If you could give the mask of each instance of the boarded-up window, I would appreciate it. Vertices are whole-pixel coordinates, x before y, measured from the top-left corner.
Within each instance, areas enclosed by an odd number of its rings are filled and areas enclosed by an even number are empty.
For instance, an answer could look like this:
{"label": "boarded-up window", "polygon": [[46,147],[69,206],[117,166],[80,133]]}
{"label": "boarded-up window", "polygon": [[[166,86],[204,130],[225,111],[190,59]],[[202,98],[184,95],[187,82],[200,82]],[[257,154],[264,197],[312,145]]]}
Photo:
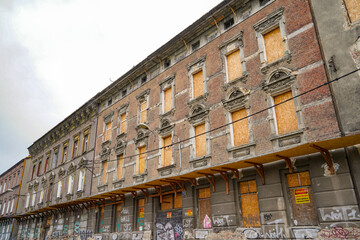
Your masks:
{"label": "boarded-up window", "polygon": [[227,55],[226,59],[227,59],[228,80],[229,81],[231,81],[235,79],[240,77],[242,74],[241,61],[240,54],[240,50],[238,50],[234,52],[228,55]]}
{"label": "boarded-up window", "polygon": [[182,194],[177,194],[175,198],[174,204],[174,208],[182,208]]}
{"label": "boarded-up window", "polygon": [[137,220],[137,229],[139,230],[143,230],[144,224],[144,213],[145,199],[138,199],[138,210],[137,215],[138,219]]}
{"label": "boarded-up window", "polygon": [[[195,139],[196,157],[198,157],[206,155],[206,134],[202,134],[205,132],[205,123],[200,125],[199,125],[195,127],[195,135],[196,135]],[[203,135],[200,135],[201,134]]]}
{"label": "boarded-up window", "polygon": [[126,130],[127,125],[126,118],[126,113],[122,113],[124,114],[121,114],[120,119],[120,133],[124,133]]}
{"label": "boarded-up window", "polygon": [[165,113],[171,110],[172,108],[172,88],[169,88],[164,91],[164,113]]}
{"label": "boarded-up window", "polygon": [[345,0],[345,3],[348,14],[351,22],[355,22],[359,20],[360,18],[360,1],[358,0]]}
{"label": "boarded-up window", "polygon": [[145,155],[146,150],[146,146],[145,146],[138,148],[138,155],[139,153],[138,157],[137,172],[139,174],[144,173],[145,169],[145,161],[146,153]]}
{"label": "boarded-up window", "polygon": [[275,61],[280,58],[284,56],[284,46],[282,40],[280,28],[279,27],[269,32],[264,35],[264,39],[266,54],[267,62],[270,63]]}
{"label": "boarded-up window", "polygon": [[204,90],[203,75],[203,71],[201,71],[194,74],[193,75],[193,98],[196,98],[204,94]]}
{"label": "boarded-up window", "polygon": [[106,183],[107,175],[107,161],[104,161],[102,165],[102,184],[105,184]]}
{"label": "boarded-up window", "polygon": [[293,221],[299,226],[306,225],[317,225],[317,218],[312,191],[309,173],[307,170],[303,172],[295,173],[287,175],[287,179],[289,190],[290,195]]}
{"label": "boarded-up window", "polygon": [[161,210],[168,210],[173,208],[173,195],[169,194],[171,195],[166,195],[162,197]]}
{"label": "boarded-up window", "polygon": [[140,123],[145,123],[147,120],[147,101],[143,101],[140,105]]}
{"label": "boarded-up window", "polygon": [[201,188],[203,189],[199,189],[198,193],[199,203],[199,227],[202,228],[206,229],[212,227],[212,219],[211,221],[212,216],[211,199],[211,195],[210,188]]}
{"label": "boarded-up window", "polygon": [[109,123],[106,123],[105,130],[105,141],[110,140],[111,136],[111,122],[107,122]]}
{"label": "boarded-up window", "polygon": [[124,162],[123,154],[119,154],[121,155],[118,155],[117,160],[118,164],[117,169],[118,167],[117,172],[117,178],[118,180],[122,179],[123,175],[123,160]]}
{"label": "boarded-up window", "polygon": [[163,166],[167,166],[171,165],[172,161],[172,146],[170,146],[172,143],[172,136],[168,136],[163,138],[163,146],[169,146],[169,147],[164,148],[163,151]]}
{"label": "boarded-up window", "polygon": [[98,227],[99,231],[97,231],[101,233],[103,232],[104,220],[104,206],[102,206],[101,208],[100,206],[99,221],[99,225]]}
{"label": "boarded-up window", "polygon": [[258,199],[256,181],[254,180],[250,180],[252,181],[245,181],[240,183],[240,194],[242,213],[243,223],[243,227],[259,227],[260,225],[260,217]]}
{"label": "boarded-up window", "polygon": [[232,113],[232,120],[233,122],[238,120],[240,119],[244,119],[237,122],[233,123],[233,132],[234,142],[234,146],[237,146],[248,143],[249,141],[249,137],[248,122],[246,116],[247,116],[246,109],[242,109]]}
{"label": "boarded-up window", "polygon": [[[276,119],[277,124],[278,134],[282,134],[294,131],[298,129],[298,125],[294,102],[293,100],[290,100],[286,102],[279,105],[275,107]],[[278,104],[292,98],[292,92],[290,91],[285,93],[284,93],[275,97],[274,98],[274,104]]]}
{"label": "boarded-up window", "polygon": [[116,232],[120,232],[121,230],[121,204],[117,204],[116,207],[116,217],[115,230]]}

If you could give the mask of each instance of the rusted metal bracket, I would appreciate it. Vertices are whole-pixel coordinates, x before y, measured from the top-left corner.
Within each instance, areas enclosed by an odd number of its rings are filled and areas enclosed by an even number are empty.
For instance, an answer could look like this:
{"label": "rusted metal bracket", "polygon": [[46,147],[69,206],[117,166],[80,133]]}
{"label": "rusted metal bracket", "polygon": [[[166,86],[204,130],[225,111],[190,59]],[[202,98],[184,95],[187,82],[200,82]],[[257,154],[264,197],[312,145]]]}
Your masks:
{"label": "rusted metal bracket", "polygon": [[215,176],[212,174],[202,172],[198,172],[196,173],[201,174],[205,176],[211,185],[212,187],[213,192],[215,192]]}
{"label": "rusted metal bracket", "polygon": [[310,147],[317,149],[321,154],[329,168],[329,170],[332,176],[333,175],[335,174],[335,170],[333,164],[333,163],[329,150],[326,149],[314,144],[311,144]]}
{"label": "rusted metal bracket", "polygon": [[226,167],[222,167],[222,169],[227,170],[228,170],[232,171],[233,175],[238,179],[240,179],[240,174],[238,169]]}
{"label": "rusted metal bracket", "polygon": [[185,40],[185,39],[182,38],[181,40],[182,40],[187,50],[188,52],[190,48],[188,44]]}
{"label": "rusted metal bracket", "polygon": [[134,189],[138,189],[144,194],[146,201],[147,202],[148,202],[149,196],[149,192],[147,188],[143,188],[133,187]]}
{"label": "rusted metal bracket", "polygon": [[279,155],[275,155],[278,157],[284,160],[289,170],[289,173],[293,173],[294,168],[292,164],[291,159],[287,157]]}
{"label": "rusted metal bracket", "polygon": [[228,6],[232,12],[234,16],[235,22],[237,22],[237,15],[233,8],[229,5]]}
{"label": "rusted metal bracket", "polygon": [[264,169],[262,164],[257,163],[248,161],[245,161],[245,163],[251,164],[253,165],[260,176],[262,180],[262,183],[264,186],[265,182]]}
{"label": "rusted metal bracket", "polygon": [[185,191],[185,186],[184,181],[176,180],[168,180],[164,179],[166,180],[160,180],[161,182],[165,182],[170,184],[173,183],[177,184],[182,191]]}
{"label": "rusted metal bracket", "polygon": [[226,184],[226,192],[228,196],[229,194],[229,179],[228,172],[226,171],[219,170],[215,169],[211,169],[209,170],[214,171],[220,173],[220,174],[224,180]]}
{"label": "rusted metal bracket", "polygon": [[218,33],[222,33],[221,32],[216,19],[212,16],[211,16],[213,19],[218,31]]}
{"label": "rusted metal bracket", "polygon": [[181,177],[180,178],[185,180],[191,183],[192,185],[192,186],[196,187],[197,186],[196,179],[195,178]]}

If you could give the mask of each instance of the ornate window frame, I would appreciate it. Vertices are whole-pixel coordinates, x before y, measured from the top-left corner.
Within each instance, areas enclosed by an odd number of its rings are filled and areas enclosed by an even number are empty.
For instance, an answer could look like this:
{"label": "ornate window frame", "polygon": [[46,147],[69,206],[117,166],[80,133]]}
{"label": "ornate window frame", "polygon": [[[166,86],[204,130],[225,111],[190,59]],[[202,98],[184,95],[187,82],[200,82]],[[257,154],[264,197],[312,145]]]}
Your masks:
{"label": "ornate window frame", "polygon": [[[167,77],[162,81],[159,83],[160,87],[160,94],[161,102],[160,100],[161,105],[160,110],[160,116],[161,118],[166,117],[170,115],[172,116],[174,114],[175,110],[175,73],[173,73],[173,74]],[[169,89],[170,87],[172,90],[172,98],[171,109],[168,111],[166,113],[164,109],[165,105],[165,91]]]}
{"label": "ornate window frame", "polygon": [[[188,71],[188,77],[190,81],[190,99],[188,103],[190,105],[192,105],[202,100],[206,100],[208,95],[207,86],[207,82],[208,80],[206,72],[206,55],[204,55],[192,62],[186,66]],[[194,98],[194,94],[193,75],[199,72],[202,71],[203,75],[203,85],[204,93],[196,98]]]}
{"label": "ornate window frame", "polygon": [[[143,92],[136,96],[137,102],[138,100],[138,105],[137,109],[138,114],[137,121],[138,125],[143,124],[148,124],[149,120],[149,101],[150,89],[148,89],[144,91]],[[147,115],[146,113],[147,118],[145,122],[141,123],[141,104],[146,101],[147,104],[146,109]]]}
{"label": "ornate window frame", "polygon": [[[114,111],[111,112],[103,117],[103,123],[102,140],[103,143],[102,144],[104,148],[104,145],[109,144],[111,143],[112,135],[113,123],[114,122],[113,119]],[[106,140],[106,125],[109,123],[111,123],[110,133],[110,137],[109,140]]]}
{"label": "ornate window frame", "polygon": [[[228,40],[221,45],[219,47],[223,61],[226,78],[225,82],[223,86],[225,92],[228,88],[241,82],[245,84],[247,80],[248,76],[248,74],[246,70],[246,65],[244,53],[243,31],[240,32],[240,33],[233,37]],[[240,51],[240,57],[242,73],[242,76],[239,77],[231,81],[229,81],[228,67],[227,62],[227,56],[233,53],[238,50]]]}
{"label": "ornate window frame", "polygon": [[[175,134],[175,124],[171,123],[170,119],[166,118],[161,120],[161,123],[160,128],[158,131],[160,138],[159,145],[160,143],[160,148],[164,147],[164,142],[163,138],[170,136],[171,136],[173,143],[173,138]],[[170,175],[173,173],[176,166],[175,162],[174,153],[174,146],[172,146],[172,150],[171,164],[166,166],[163,165],[163,159],[162,161],[163,154],[163,150],[162,148],[160,156],[159,158],[158,167],[157,169],[160,175],[161,176],[165,176]]]}
{"label": "ornate window frame", "polygon": [[[128,115],[129,107],[128,109],[129,103],[127,103],[122,105],[117,109],[117,119],[118,123],[117,126],[118,130],[117,132],[118,134],[117,139],[121,136],[125,136],[127,135],[128,123]],[[121,131],[121,117],[124,113],[126,117],[126,128],[124,132],[122,134]]]}
{"label": "ornate window frame", "polygon": [[[263,73],[267,73],[268,69],[279,64],[280,63],[286,61],[290,64],[291,58],[291,53],[289,47],[288,41],[285,24],[284,11],[284,7],[281,7],[268,15],[253,25],[256,32],[256,36],[258,40],[258,45],[260,56],[261,66],[260,68]],[[264,35],[269,32],[279,27],[280,29],[281,35],[283,43],[284,49],[284,56],[279,59],[275,60],[274,62],[268,63],[267,60],[265,46]]]}
{"label": "ornate window frame", "polygon": [[304,125],[303,121],[301,104],[299,98],[292,99],[294,102],[298,125],[298,130],[293,132],[286,133],[279,135],[277,131],[277,124],[276,120],[275,107],[271,107],[274,105],[274,97],[287,92],[290,91],[292,92],[292,96],[296,96],[298,94],[298,90],[296,78],[297,74],[288,69],[284,68],[278,68],[270,73],[266,79],[263,88],[266,94],[266,98],[269,108],[268,112],[269,116],[268,119],[270,124],[271,134],[271,140],[275,149],[285,147],[290,145],[299,144],[303,142],[303,137]]}

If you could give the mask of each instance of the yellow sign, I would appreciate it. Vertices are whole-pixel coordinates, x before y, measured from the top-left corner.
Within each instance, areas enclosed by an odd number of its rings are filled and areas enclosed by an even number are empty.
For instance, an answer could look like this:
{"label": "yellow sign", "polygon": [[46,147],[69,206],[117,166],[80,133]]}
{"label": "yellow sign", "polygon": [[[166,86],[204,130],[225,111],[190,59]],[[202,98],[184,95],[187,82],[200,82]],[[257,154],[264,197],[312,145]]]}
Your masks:
{"label": "yellow sign", "polygon": [[186,212],[187,216],[193,216],[193,214],[192,210],[187,210],[187,214]]}
{"label": "yellow sign", "polygon": [[172,213],[171,212],[167,212],[167,218],[171,218],[172,217]]}
{"label": "yellow sign", "polygon": [[299,204],[310,203],[310,199],[309,195],[308,190],[307,188],[297,188],[299,189],[295,189],[295,200],[296,204]]}

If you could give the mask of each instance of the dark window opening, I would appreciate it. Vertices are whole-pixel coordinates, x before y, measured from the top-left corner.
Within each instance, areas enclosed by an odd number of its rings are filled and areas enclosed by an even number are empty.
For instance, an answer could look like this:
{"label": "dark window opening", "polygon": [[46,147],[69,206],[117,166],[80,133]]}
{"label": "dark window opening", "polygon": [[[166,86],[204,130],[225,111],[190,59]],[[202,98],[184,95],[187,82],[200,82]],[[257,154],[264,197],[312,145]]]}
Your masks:
{"label": "dark window opening", "polygon": [[164,68],[166,68],[170,66],[171,62],[169,58],[165,58],[167,59],[164,59],[163,63],[164,61]]}
{"label": "dark window opening", "polygon": [[122,97],[126,96],[127,92],[126,88],[125,90],[122,90]]}
{"label": "dark window opening", "polygon": [[147,76],[143,76],[141,79],[141,84],[142,84],[146,83],[147,79]]}
{"label": "dark window opening", "polygon": [[234,23],[234,18],[232,18],[230,19],[225,22],[224,23],[224,28],[227,29],[233,25]]}
{"label": "dark window opening", "polygon": [[200,41],[199,40],[197,41],[191,45],[192,47],[192,51],[193,51],[197,50],[200,46]]}
{"label": "dark window opening", "polygon": [[112,99],[109,99],[108,102],[108,106],[112,104]]}
{"label": "dark window opening", "polygon": [[260,0],[260,6],[262,6],[269,2],[271,0]]}

